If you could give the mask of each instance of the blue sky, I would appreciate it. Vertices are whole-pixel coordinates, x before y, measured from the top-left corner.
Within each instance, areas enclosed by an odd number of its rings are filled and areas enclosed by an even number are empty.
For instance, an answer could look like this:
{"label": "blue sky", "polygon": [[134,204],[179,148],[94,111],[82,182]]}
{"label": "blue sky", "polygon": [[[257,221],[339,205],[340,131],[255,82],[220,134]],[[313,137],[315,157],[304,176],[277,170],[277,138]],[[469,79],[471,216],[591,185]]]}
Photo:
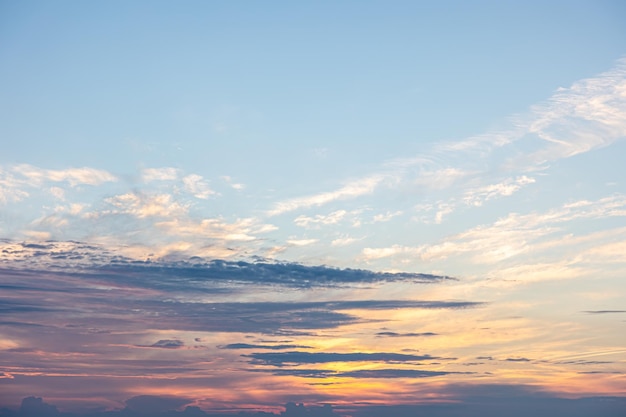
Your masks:
{"label": "blue sky", "polygon": [[[76,2],[4,1],[0,3],[0,213],[2,304],[8,316],[1,328],[0,383],[6,387],[0,405],[14,406],[33,393],[68,411],[84,412],[86,405],[122,411],[130,398],[172,396],[177,407],[191,404],[205,410],[274,409],[288,401],[334,404],[345,416],[352,400],[379,406],[419,405],[425,396],[459,400],[494,385],[522,393],[532,385],[561,399],[623,395],[626,389],[624,354],[626,203],[624,156],[626,152],[626,6],[616,1],[492,2],[218,2]],[[104,368],[122,358],[134,362],[129,383]],[[65,357],[97,357],[91,376]],[[82,392],[72,396],[55,388],[55,377]],[[208,363],[216,364],[212,381],[196,378]],[[147,359],[169,364],[150,378]],[[412,354],[431,359],[426,370]],[[168,386],[172,372],[184,385]],[[50,366],[51,357],[63,361],[63,369]],[[127,317],[115,300],[135,312]],[[206,324],[195,317],[213,311]]]}

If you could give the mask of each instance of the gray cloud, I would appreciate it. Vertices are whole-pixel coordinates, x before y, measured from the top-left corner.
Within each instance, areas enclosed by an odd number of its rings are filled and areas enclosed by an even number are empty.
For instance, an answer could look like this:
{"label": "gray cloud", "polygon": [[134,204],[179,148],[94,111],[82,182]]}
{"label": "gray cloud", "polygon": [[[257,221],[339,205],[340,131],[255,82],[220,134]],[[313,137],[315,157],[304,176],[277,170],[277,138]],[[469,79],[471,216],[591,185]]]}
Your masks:
{"label": "gray cloud", "polygon": [[589,311],[584,311],[585,313],[594,314],[611,314],[622,313],[626,313],[626,310],[587,310]]}
{"label": "gray cloud", "polygon": [[308,288],[366,283],[391,282],[434,283],[455,279],[447,276],[417,273],[397,273],[377,272],[360,269],[342,269],[325,266],[308,266],[291,262],[269,262],[259,257],[253,262],[241,261],[211,260],[195,257],[185,260],[170,261],[166,260],[139,260],[112,254],[103,248],[79,242],[54,242],[34,243],[14,242],[4,239],[5,248],[0,255],[12,265],[21,269],[40,270],[63,269],[64,273],[91,274],[98,277],[107,276],[112,279],[133,275],[144,285],[162,289],[175,288],[179,291],[207,289],[207,283],[230,283],[235,282],[285,286],[297,288]]}
{"label": "gray cloud", "polygon": [[335,376],[358,378],[425,378],[453,374],[470,374],[472,373],[460,372],[430,371],[425,370],[403,369],[375,369],[373,370],[359,370],[339,373]]}
{"label": "gray cloud", "polygon": [[436,333],[429,332],[419,333],[400,333],[388,331],[385,331],[376,333],[377,338],[378,337],[424,337],[435,336],[438,334]]}
{"label": "gray cloud", "polygon": [[[509,417],[552,417],[557,416],[580,417],[598,416],[607,417],[622,417],[626,408],[626,397],[620,396],[591,397],[574,399],[562,398],[553,394],[539,391],[532,387],[507,385],[450,385],[445,388],[449,398],[455,401],[445,402],[395,405],[391,404],[370,405],[366,404],[353,404],[341,406],[287,403],[284,410],[279,414],[242,410],[237,415],[244,417],[335,417],[349,415],[355,417],[376,417],[386,415],[401,417],[427,416],[432,417],[500,417],[505,415]],[[125,409],[109,411],[97,410],[78,413],[62,413],[54,406],[37,397],[28,397],[23,400],[20,408],[16,410],[5,408],[0,409],[0,417],[167,417],[227,417],[233,414],[209,413],[195,406],[189,406],[190,400],[182,397],[141,395],[127,400]],[[416,371],[415,378],[429,377],[422,371]],[[397,374],[397,370],[382,370],[381,374],[390,371],[390,378]],[[290,375],[297,375],[294,370]]]}
{"label": "gray cloud", "polygon": [[241,356],[251,358],[250,363],[257,365],[270,365],[280,367],[288,365],[315,364],[337,362],[359,362],[363,361],[392,363],[407,362],[419,362],[427,360],[442,359],[428,355],[415,355],[383,352],[367,353],[345,353],[323,352],[313,352],[292,351],[288,352],[281,352],[255,353]]}
{"label": "gray cloud", "polygon": [[184,342],[179,340],[177,340],[164,339],[158,341],[148,347],[159,348],[172,349],[176,349],[180,348],[184,346]]}
{"label": "gray cloud", "polygon": [[186,404],[190,403],[191,400],[179,397],[151,396],[153,395],[139,395],[126,400],[127,408],[130,410],[143,413],[160,413],[166,411],[175,410]]}
{"label": "gray cloud", "polygon": [[257,349],[280,350],[293,349],[308,348],[312,348],[309,346],[289,344],[269,345],[238,343],[234,343],[232,344],[217,346],[221,349]]}

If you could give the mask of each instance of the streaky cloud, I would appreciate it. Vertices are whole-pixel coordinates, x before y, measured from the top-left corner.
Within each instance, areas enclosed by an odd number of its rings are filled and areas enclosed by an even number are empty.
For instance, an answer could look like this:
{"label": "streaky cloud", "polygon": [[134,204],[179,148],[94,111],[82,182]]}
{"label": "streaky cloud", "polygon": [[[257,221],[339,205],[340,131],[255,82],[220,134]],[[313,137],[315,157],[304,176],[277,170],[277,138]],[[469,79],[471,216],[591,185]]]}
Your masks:
{"label": "streaky cloud", "polygon": [[347,353],[325,352],[314,352],[291,351],[287,352],[255,353],[241,356],[250,358],[250,363],[257,365],[270,365],[280,367],[288,365],[314,364],[338,362],[385,362],[383,363],[419,362],[444,358],[437,357],[429,355],[417,355],[386,352],[365,352]]}
{"label": "streaky cloud", "polygon": [[585,313],[594,314],[609,314],[626,313],[626,310],[590,310],[588,311],[584,311]]}
{"label": "streaky cloud", "polygon": [[311,348],[311,346],[300,345],[288,344],[268,345],[264,344],[263,345],[259,344],[235,343],[230,344],[217,346],[221,349],[231,349],[235,350],[244,349],[260,349],[275,350],[298,349],[302,349]]}
{"label": "streaky cloud", "polygon": [[250,260],[232,261],[194,257],[185,260],[149,259],[140,260],[121,256],[99,247],[78,242],[64,242],[52,241],[36,243],[18,242],[3,239],[0,243],[0,249],[4,249],[0,254],[7,270],[61,270],[65,273],[80,272],[84,276],[91,274],[110,277],[130,275],[141,276],[145,283],[151,282],[153,286],[164,286],[175,284],[178,289],[187,286],[197,289],[201,287],[207,289],[206,283],[252,283],[262,285],[278,285],[299,288],[306,288],[391,282],[434,283],[456,280],[448,276],[423,273],[403,272],[392,273],[349,268],[341,269],[323,265],[311,266],[293,262],[270,262],[261,258]]}
{"label": "streaky cloud", "polygon": [[333,370],[319,369],[291,369],[276,368],[272,369],[257,369],[252,371],[257,372],[264,372],[279,376],[292,376],[304,378],[342,378],[365,379],[398,379],[402,378],[413,379],[429,378],[454,374],[474,374],[474,372],[458,372],[436,371],[409,369],[398,369],[394,368],[384,369],[367,369],[342,372]]}
{"label": "streaky cloud", "polygon": [[439,334],[431,332],[415,333],[411,332],[407,333],[400,333],[389,331],[385,331],[381,332],[377,332],[376,335],[378,337],[424,337],[435,336]]}

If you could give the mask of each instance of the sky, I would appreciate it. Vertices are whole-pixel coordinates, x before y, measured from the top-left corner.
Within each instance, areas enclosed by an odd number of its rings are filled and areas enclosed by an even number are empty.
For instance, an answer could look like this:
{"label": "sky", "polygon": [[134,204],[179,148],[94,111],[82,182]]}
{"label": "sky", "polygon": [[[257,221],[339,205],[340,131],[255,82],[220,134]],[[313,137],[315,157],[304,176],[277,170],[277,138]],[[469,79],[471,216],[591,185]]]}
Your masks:
{"label": "sky", "polygon": [[458,416],[621,416],[626,410],[626,30],[626,4],[619,1],[266,1],[0,1],[0,416],[134,417],[151,415],[199,417],[242,413],[291,417]]}

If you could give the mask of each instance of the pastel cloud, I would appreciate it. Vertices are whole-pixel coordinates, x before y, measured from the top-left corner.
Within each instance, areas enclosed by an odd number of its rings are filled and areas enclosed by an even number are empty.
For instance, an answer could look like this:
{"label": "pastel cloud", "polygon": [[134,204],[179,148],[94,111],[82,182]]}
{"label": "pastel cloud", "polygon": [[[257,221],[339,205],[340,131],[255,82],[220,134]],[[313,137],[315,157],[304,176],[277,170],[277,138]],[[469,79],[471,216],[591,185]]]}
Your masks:
{"label": "pastel cloud", "polygon": [[585,201],[565,204],[561,207],[542,213],[536,213],[522,214],[512,213],[496,221],[492,224],[477,226],[447,238],[439,243],[412,247],[401,245],[379,248],[364,248],[362,252],[365,259],[378,259],[397,256],[416,256],[423,260],[428,261],[466,254],[470,254],[475,263],[495,263],[530,251],[533,246],[546,245],[539,239],[559,234],[563,224],[586,219],[597,219],[626,216],[626,197],[619,195],[602,198],[593,202]]}
{"label": "pastel cloud", "polygon": [[171,195],[165,194],[150,195],[146,194],[128,193],[105,199],[105,202],[116,208],[112,209],[90,214],[97,217],[104,215],[119,214],[126,214],[136,217],[140,219],[148,217],[177,217],[185,214],[188,210],[188,206],[175,201]]}
{"label": "pastel cloud", "polygon": [[43,169],[27,164],[15,165],[12,170],[15,174],[23,176],[30,185],[39,185],[45,182],[66,182],[73,187],[79,185],[90,185],[94,186],[102,184],[106,182],[113,182],[117,181],[117,177],[106,171],[88,167],[78,168],[72,168],[61,170]]}
{"label": "pastel cloud", "polygon": [[147,168],[142,170],[142,178],[144,182],[161,181],[173,181],[178,179],[180,170],[172,167],[166,167],[162,168]]}
{"label": "pastel cloud", "polygon": [[207,199],[210,195],[217,194],[212,190],[210,189],[208,183],[204,180],[202,176],[195,174],[190,175],[186,176],[182,179],[184,186],[185,190],[192,194],[197,198],[202,199]]}

